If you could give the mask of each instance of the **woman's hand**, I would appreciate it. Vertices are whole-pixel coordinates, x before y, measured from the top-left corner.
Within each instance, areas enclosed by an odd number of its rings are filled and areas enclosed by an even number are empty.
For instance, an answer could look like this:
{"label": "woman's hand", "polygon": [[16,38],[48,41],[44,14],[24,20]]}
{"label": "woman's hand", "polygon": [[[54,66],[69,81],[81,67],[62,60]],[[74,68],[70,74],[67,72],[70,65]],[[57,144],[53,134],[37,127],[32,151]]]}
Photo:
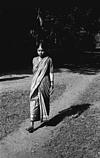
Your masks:
{"label": "woman's hand", "polygon": [[50,95],[53,93],[54,89],[54,76],[53,72],[51,73],[50,71]]}
{"label": "woman's hand", "polygon": [[54,91],[54,83],[51,83],[50,90],[50,96]]}
{"label": "woman's hand", "polygon": [[35,65],[33,68],[32,73],[33,71],[33,74],[37,71],[38,67],[38,65]]}

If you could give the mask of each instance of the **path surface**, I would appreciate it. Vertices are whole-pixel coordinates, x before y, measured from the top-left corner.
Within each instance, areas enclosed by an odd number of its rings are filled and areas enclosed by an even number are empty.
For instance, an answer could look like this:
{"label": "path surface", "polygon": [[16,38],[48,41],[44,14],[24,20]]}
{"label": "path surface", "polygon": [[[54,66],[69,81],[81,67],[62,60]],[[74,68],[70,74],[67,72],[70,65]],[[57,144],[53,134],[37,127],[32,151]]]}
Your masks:
{"label": "path surface", "polygon": [[[38,158],[43,158],[50,157],[50,155],[47,155],[47,153],[42,152],[42,146],[49,138],[50,140],[51,133],[55,128],[61,124],[61,122],[55,126],[44,126],[41,128],[39,128],[33,133],[30,134],[24,129],[29,126],[29,119],[26,120],[21,124],[19,130],[14,132],[10,134],[6,137],[0,142],[0,158],[33,158],[31,157]],[[68,108],[76,102],[74,101],[77,101],[79,94],[83,92],[88,86],[91,81],[97,76],[95,75],[81,75],[77,73],[70,73],[66,71],[64,72],[60,72],[60,76],[58,72],[55,76],[55,82],[61,83],[62,82],[66,82],[66,89],[62,96],[57,100],[56,100],[50,104],[53,104],[51,105],[50,118],[51,118],[57,115],[59,112],[60,111]],[[2,84],[0,86],[0,90],[3,91],[14,88],[25,88],[25,85],[26,81],[28,78],[27,78],[20,81],[11,81],[6,82],[6,85],[3,81]],[[36,126],[39,127],[39,122],[38,123],[37,121]],[[31,82],[31,77],[30,75],[29,79]],[[29,85],[26,86],[28,87],[30,86],[30,82],[29,81]]]}

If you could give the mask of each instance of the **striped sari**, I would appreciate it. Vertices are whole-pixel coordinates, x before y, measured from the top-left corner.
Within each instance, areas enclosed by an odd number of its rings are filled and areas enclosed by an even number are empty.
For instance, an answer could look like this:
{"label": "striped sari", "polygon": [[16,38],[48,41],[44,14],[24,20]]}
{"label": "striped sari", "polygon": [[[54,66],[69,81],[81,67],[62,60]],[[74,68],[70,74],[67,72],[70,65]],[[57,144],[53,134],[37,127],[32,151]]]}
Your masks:
{"label": "striped sari", "polygon": [[49,111],[50,105],[49,106],[50,90],[50,79],[49,75],[50,67],[51,63],[50,65],[51,58],[47,57],[43,58],[40,62],[36,59],[39,57],[36,57],[33,62],[33,66],[34,72],[31,86],[30,95],[30,117],[31,121],[39,121],[39,119],[42,123],[42,121],[46,121],[48,119],[49,113],[50,109]]}

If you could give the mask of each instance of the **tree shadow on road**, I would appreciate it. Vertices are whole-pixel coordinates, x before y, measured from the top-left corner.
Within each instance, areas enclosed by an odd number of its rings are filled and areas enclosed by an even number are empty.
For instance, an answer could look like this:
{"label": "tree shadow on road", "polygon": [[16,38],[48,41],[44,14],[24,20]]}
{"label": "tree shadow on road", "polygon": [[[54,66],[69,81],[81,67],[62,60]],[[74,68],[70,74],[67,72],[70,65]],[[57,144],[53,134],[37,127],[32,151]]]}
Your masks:
{"label": "tree shadow on road", "polygon": [[90,104],[86,103],[88,104],[84,104],[72,105],[70,108],[62,110],[63,111],[59,111],[59,113],[49,120],[47,122],[43,123],[34,130],[36,130],[45,126],[55,126],[61,122],[61,120],[62,122],[65,117],[69,117],[72,116],[73,118],[77,118],[78,117],[86,110],[92,105]]}
{"label": "tree shadow on road", "polygon": [[61,65],[58,69],[57,67],[54,72],[57,73],[58,72],[62,72],[62,69],[66,70],[66,72],[79,73],[79,74],[90,75],[95,75],[100,72],[100,64],[99,63],[89,64],[79,64],[73,63],[71,64],[70,62],[69,64],[65,64]]}
{"label": "tree shadow on road", "polygon": [[68,69],[68,72],[70,72],[82,74],[91,75],[95,75],[100,72],[100,66],[96,64],[92,65],[86,64],[80,65],[82,64],[78,65],[80,64],[66,64],[64,67]]}
{"label": "tree shadow on road", "polygon": [[30,77],[28,76],[23,76],[21,77],[15,77],[3,78],[0,79],[0,82],[7,81],[17,80],[27,78],[25,77]]}

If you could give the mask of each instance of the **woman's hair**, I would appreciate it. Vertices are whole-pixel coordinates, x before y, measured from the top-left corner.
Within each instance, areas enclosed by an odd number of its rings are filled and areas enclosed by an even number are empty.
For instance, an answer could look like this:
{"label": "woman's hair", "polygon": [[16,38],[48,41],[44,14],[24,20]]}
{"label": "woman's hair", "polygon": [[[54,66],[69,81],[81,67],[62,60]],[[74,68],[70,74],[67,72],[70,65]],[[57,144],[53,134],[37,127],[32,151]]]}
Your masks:
{"label": "woman's hair", "polygon": [[44,42],[40,42],[37,47],[37,49],[42,48],[40,49],[46,50],[46,47]]}

